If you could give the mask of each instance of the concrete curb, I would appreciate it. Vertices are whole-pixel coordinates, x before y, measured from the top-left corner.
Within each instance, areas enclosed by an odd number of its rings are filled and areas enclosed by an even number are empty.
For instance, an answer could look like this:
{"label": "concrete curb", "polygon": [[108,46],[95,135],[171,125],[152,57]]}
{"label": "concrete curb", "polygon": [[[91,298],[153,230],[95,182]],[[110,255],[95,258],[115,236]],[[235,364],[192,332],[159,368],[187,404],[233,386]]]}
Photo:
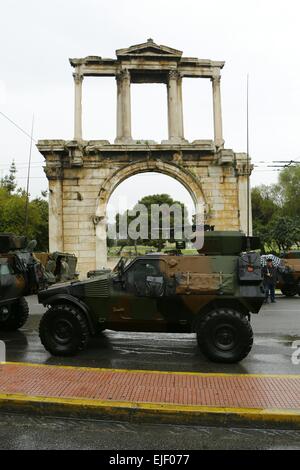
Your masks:
{"label": "concrete curb", "polygon": [[122,420],[133,422],[148,422],[178,424],[209,425],[218,426],[235,426],[269,428],[300,428],[300,411],[291,410],[269,409],[270,410],[239,408],[219,408],[200,406],[189,406],[153,403],[118,402],[84,399],[51,398],[27,396],[19,394],[13,395],[0,394],[0,412],[13,412],[27,414],[67,417],[81,419],[88,418]]}

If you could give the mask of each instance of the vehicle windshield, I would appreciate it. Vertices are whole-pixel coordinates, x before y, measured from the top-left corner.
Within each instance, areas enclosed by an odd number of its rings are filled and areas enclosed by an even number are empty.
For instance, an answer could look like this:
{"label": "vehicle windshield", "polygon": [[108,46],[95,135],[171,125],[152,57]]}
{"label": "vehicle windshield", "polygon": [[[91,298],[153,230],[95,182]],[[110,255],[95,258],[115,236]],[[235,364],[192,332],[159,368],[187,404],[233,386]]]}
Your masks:
{"label": "vehicle windshield", "polygon": [[133,259],[129,258],[121,257],[113,269],[113,272],[116,273],[122,273],[127,266],[129,265],[132,260]]}

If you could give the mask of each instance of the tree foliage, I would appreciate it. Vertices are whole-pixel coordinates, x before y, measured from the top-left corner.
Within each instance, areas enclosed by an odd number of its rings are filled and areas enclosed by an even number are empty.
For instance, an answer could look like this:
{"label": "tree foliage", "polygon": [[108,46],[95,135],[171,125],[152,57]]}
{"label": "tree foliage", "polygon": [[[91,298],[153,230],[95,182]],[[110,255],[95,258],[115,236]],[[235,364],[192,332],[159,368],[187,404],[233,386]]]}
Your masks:
{"label": "tree foliage", "polygon": [[292,217],[300,217],[300,165],[288,167],[282,170],[279,175],[279,184],[283,207],[284,213]]}
{"label": "tree foliage", "polygon": [[[17,187],[16,178],[17,169],[14,163],[10,166],[9,174],[3,177],[0,182],[0,232],[12,232],[18,235],[25,235],[25,211],[27,195],[23,189]],[[44,251],[48,251],[48,203],[44,198],[37,197],[28,202],[28,226],[27,233],[28,239],[37,239],[37,250]]]}
{"label": "tree foliage", "polygon": [[[127,221],[128,228],[136,226],[138,232],[141,228],[141,224],[146,227],[146,231],[135,241],[141,245],[146,245],[155,247],[160,250],[161,250],[166,241],[174,242],[174,228],[178,228],[174,224],[184,225],[184,215],[185,213],[187,218],[187,210],[183,203],[174,200],[167,194],[154,194],[142,198],[138,202],[131,210],[127,210],[125,213],[116,215],[116,225],[117,233],[121,233],[122,236],[121,226],[122,222]],[[169,221],[170,233],[166,233],[162,230],[166,221]],[[154,219],[153,205],[157,207],[157,219],[155,223]],[[174,211],[168,212],[168,208],[173,208],[178,210],[178,220],[176,217]],[[133,241],[127,236],[126,241],[127,244],[132,245]],[[146,212],[140,211],[140,205],[142,205],[146,208]],[[154,240],[153,233],[156,238]],[[181,214],[179,218],[179,213]]]}
{"label": "tree foliage", "polygon": [[292,166],[284,169],[280,172],[278,184],[264,185],[259,186],[252,189],[252,206],[253,228],[254,234],[260,236],[262,244],[262,251],[277,251],[287,250],[300,245],[300,166]]}
{"label": "tree foliage", "polygon": [[5,177],[1,178],[0,187],[6,189],[9,194],[11,194],[15,191],[17,187],[16,178],[16,173],[17,171],[16,166],[14,160],[13,160],[10,167],[9,172],[9,174],[4,176]]}

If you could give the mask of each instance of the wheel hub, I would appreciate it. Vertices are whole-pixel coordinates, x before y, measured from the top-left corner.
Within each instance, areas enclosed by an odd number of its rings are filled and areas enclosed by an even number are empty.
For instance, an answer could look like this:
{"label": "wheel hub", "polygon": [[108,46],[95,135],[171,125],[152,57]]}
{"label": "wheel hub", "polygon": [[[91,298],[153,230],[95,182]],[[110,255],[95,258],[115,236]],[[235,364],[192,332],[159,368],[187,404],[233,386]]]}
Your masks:
{"label": "wheel hub", "polygon": [[4,322],[8,320],[10,313],[10,311],[8,307],[4,306],[0,308],[0,322]]}
{"label": "wheel hub", "polygon": [[223,325],[219,325],[215,328],[214,335],[214,342],[216,347],[224,351],[232,349],[234,347],[236,340],[236,334],[235,329],[231,326],[233,325],[225,324],[221,324]]}
{"label": "wheel hub", "polygon": [[72,323],[65,319],[61,319],[57,321],[56,321],[53,328],[53,335],[56,341],[62,344],[68,343],[72,337],[73,332],[73,328]]}

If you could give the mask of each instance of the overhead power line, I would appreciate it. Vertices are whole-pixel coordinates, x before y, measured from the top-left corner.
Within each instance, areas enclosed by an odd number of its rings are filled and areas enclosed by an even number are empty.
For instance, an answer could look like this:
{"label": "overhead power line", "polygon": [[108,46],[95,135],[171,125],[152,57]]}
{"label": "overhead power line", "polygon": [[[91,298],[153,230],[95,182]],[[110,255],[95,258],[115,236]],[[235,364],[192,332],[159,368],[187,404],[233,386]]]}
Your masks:
{"label": "overhead power line", "polygon": [[0,114],[11,123],[19,130],[24,134],[30,139],[36,143],[37,143],[37,141],[21,127],[5,114],[1,111],[0,110]]}

